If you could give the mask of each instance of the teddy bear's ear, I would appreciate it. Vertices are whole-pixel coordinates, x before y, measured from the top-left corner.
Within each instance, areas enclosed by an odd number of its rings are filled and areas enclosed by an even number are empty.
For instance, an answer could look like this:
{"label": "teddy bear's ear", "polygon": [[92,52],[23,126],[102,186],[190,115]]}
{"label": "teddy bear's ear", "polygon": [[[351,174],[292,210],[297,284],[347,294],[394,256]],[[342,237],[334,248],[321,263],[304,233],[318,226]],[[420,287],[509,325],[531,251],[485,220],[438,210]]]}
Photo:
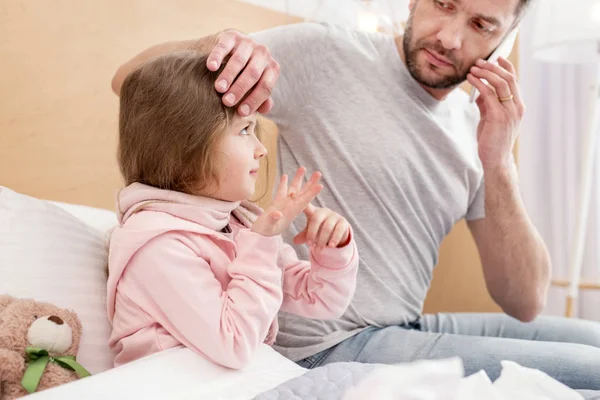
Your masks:
{"label": "teddy bear's ear", "polygon": [[0,313],[10,304],[17,300],[17,299],[11,296],[7,295],[0,295]]}
{"label": "teddy bear's ear", "polygon": [[70,326],[72,330],[72,342],[71,347],[67,350],[66,354],[73,355],[77,355],[79,348],[80,343],[83,329],[81,321],[79,318],[77,313],[72,309],[63,309],[62,314],[65,320]]}
{"label": "teddy bear's ear", "polygon": [[76,335],[77,336],[77,340],[82,333],[83,327],[82,328],[82,323],[78,315],[75,310],[71,309],[67,309],[66,311],[70,314],[71,318],[71,323],[74,324],[73,328],[75,328],[74,333],[73,331],[74,339]]}

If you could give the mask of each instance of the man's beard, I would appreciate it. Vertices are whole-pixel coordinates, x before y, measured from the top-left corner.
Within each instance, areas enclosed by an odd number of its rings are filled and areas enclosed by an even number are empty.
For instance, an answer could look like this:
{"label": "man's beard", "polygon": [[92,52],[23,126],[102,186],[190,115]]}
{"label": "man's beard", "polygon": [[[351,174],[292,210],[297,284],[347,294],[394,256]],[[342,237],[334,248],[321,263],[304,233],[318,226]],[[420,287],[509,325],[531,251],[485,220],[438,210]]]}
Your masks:
{"label": "man's beard", "polygon": [[412,77],[420,84],[431,89],[447,89],[456,87],[466,80],[469,72],[469,68],[462,72],[447,76],[441,76],[437,78],[426,78],[417,61],[418,52],[423,48],[432,50],[452,61],[456,70],[461,70],[458,68],[461,64],[455,59],[451,53],[444,49],[441,43],[437,42],[429,44],[424,42],[416,42],[412,49],[411,46],[413,32],[412,27],[412,16],[407,22],[403,39],[403,49],[406,61],[407,68]]}

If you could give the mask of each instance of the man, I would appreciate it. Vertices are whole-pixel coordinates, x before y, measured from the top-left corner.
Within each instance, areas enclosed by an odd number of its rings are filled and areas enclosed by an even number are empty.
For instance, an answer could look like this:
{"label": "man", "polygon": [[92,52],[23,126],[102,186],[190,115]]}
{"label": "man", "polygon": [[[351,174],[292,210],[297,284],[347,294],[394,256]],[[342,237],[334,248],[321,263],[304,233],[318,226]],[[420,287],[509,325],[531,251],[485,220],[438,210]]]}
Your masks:
{"label": "man", "polygon": [[[600,328],[593,322],[536,317],[544,307],[550,277],[550,261],[544,244],[527,215],[519,192],[512,151],[524,110],[512,63],[501,58],[498,66],[484,61],[518,22],[530,0],[411,0],[409,20],[403,38],[358,32],[323,24],[301,24],[273,29],[248,36],[231,29],[196,41],[163,43],[146,50],[122,66],[113,79],[113,89],[117,94],[127,73],[152,56],[182,49],[195,49],[210,56],[207,67],[215,71],[227,55],[231,56],[215,85],[227,106],[236,106],[242,116],[257,110],[278,123],[280,134],[278,159],[281,173],[293,171],[300,165],[324,172],[324,189],[317,201],[344,215],[353,227],[361,258],[356,296],[344,316],[336,321],[316,321],[282,313],[279,319],[281,331],[275,346],[282,354],[308,368],[338,361],[393,363],[458,355],[463,358],[467,375],[483,368],[493,380],[500,374],[500,360],[507,359],[542,370],[575,389],[600,389]],[[441,242],[457,221],[465,217],[481,255],[486,284],[495,302],[508,314],[460,314],[420,315]],[[475,106],[457,86],[466,79],[481,92]],[[286,238],[288,242],[305,227],[299,220]],[[299,253],[306,257],[306,247],[296,246]]]}

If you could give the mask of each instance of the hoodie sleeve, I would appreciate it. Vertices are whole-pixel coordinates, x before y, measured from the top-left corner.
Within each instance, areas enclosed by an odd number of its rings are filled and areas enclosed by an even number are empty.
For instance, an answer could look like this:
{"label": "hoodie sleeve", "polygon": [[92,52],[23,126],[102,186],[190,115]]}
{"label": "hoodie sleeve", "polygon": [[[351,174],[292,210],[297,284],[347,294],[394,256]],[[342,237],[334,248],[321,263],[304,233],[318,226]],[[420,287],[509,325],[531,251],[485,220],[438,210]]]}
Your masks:
{"label": "hoodie sleeve", "polygon": [[351,301],[355,291],[359,260],[356,246],[351,230],[349,243],[340,248],[325,248],[320,252],[312,246],[310,250],[310,261],[299,260],[295,251],[290,245],[281,242],[279,258],[279,265],[284,270],[283,297],[283,302],[281,310],[287,312],[314,319],[333,319],[338,318],[344,313]]}
{"label": "hoodie sleeve", "polygon": [[228,265],[227,272],[231,280],[225,288],[214,274],[209,261],[200,257],[188,246],[185,233],[167,233],[153,239],[141,248],[130,261],[126,273],[134,284],[139,304],[174,337],[184,345],[203,354],[216,363],[231,368],[241,368],[248,362],[255,351],[264,341],[282,302],[281,281],[281,272],[276,263],[278,243],[276,239],[268,240],[252,232],[241,232],[245,237],[239,241],[236,259]]}

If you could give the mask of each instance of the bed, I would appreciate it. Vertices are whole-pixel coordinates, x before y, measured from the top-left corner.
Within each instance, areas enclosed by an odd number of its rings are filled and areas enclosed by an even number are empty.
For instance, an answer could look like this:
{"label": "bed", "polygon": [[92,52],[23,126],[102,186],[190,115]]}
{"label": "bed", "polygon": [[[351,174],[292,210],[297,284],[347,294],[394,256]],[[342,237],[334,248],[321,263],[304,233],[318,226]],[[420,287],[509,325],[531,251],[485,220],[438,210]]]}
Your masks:
{"label": "bed", "polygon": [[[180,347],[167,350],[117,368],[112,368],[113,355],[107,344],[111,328],[106,316],[105,268],[107,261],[106,243],[107,233],[118,221],[112,211],[92,207],[37,199],[0,186],[0,293],[51,302],[61,307],[75,309],[82,322],[84,329],[77,361],[93,373],[91,377],[32,395],[31,399],[104,398],[235,399],[283,400],[298,399],[359,399],[369,392],[372,398],[473,400],[483,398],[490,399],[495,390],[487,377],[481,375],[464,378],[460,360],[441,360],[396,366],[358,365],[354,363],[343,363],[309,371],[288,360],[266,345],[261,347],[250,364],[242,370],[232,370],[215,365],[190,350]],[[522,371],[505,381],[507,388],[513,391],[498,399],[514,398],[514,391],[539,390],[539,371]],[[584,397],[549,379],[550,395],[545,399],[600,399],[600,395],[588,394]],[[533,374],[527,379],[522,379],[523,374]]]}

